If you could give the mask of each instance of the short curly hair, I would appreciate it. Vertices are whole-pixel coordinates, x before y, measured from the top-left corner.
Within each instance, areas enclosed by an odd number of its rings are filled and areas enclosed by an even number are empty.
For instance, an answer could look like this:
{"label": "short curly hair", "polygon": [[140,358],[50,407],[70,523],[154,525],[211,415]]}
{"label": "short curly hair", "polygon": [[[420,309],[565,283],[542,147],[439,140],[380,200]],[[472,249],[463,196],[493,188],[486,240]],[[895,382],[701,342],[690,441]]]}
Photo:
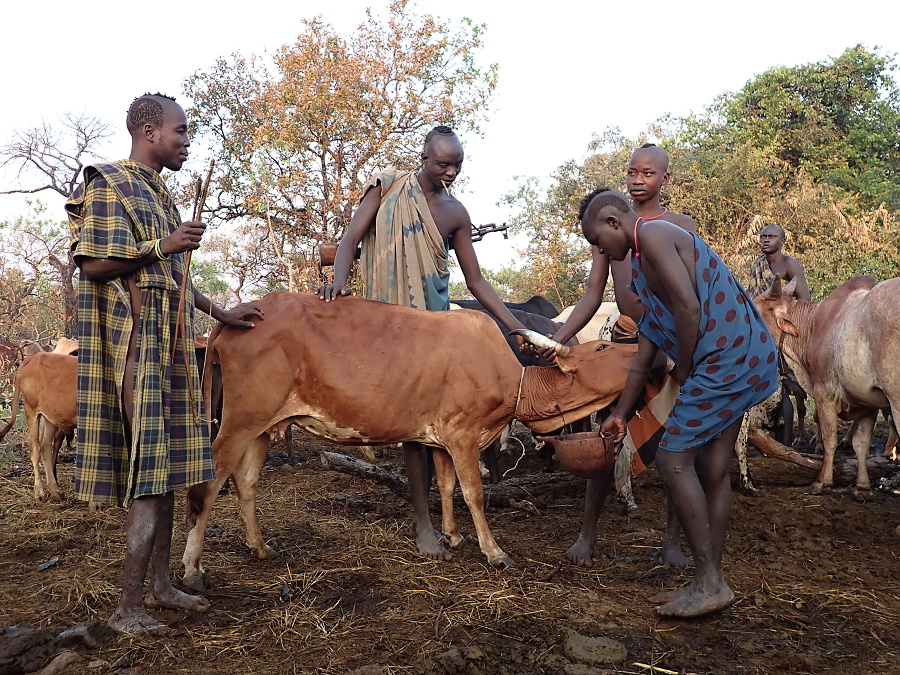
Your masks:
{"label": "short curly hair", "polygon": [[631,210],[627,201],[617,192],[608,187],[601,186],[587,194],[581,201],[578,213],[578,219],[580,222],[586,219],[590,221],[595,218],[599,210],[606,206],[613,206],[623,213],[627,213]]}
{"label": "short curly hair", "polygon": [[127,112],[126,126],[129,133],[133,133],[148,123],[157,127],[162,126],[164,113],[160,98],[174,102],[175,98],[158,92],[154,94],[146,93],[134,99]]}

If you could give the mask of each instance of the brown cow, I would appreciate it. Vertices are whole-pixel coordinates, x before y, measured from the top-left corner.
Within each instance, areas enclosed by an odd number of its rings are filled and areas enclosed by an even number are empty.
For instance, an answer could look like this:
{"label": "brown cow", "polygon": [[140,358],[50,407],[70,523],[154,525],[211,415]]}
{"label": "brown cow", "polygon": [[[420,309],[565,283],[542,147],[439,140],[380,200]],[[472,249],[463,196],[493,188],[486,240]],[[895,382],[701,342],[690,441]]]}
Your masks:
{"label": "brown cow", "polygon": [[[543,434],[608,405],[623,388],[636,347],[596,341],[570,348],[553,343],[558,355],[557,367],[522,367],[490,317],[478,311],[430,312],[352,297],[325,304],[314,294],[272,293],[255,303],[265,314],[253,331],[236,331],[219,325],[210,337],[206,364],[220,362],[224,401],[220,431],[212,446],[217,478],[188,491],[188,521],[191,526],[184,554],[184,584],[201,590],[203,537],[214,501],[226,479],[233,477],[249,546],[257,559],[274,555],[262,538],[255,509],[256,487],[270,432],[292,422],[317,435],[345,444],[379,444],[414,441],[433,446],[443,510],[442,528],[453,546],[462,542],[453,514],[452,495],[457,476],[473,519],[481,551],[493,565],[513,564],[495,541],[485,519],[478,456],[514,417]],[[206,397],[212,384],[209,367],[203,376]],[[528,338],[553,342],[533,332]]]}
{"label": "brown cow", "polygon": [[65,337],[61,337],[56,342],[52,350],[53,353],[66,354],[71,354],[78,351],[78,340]]}
{"label": "brown cow", "polygon": [[847,281],[819,303],[794,299],[795,279],[783,287],[780,280],[775,281],[769,291],[753,300],[802,387],[814,398],[819,431],[824,447],[824,459],[821,470],[812,487],[817,491],[833,484],[833,461],[838,439],[838,419],[858,420],[857,429],[852,442],[858,461],[856,489],[871,489],[866,463],[878,410],[891,411],[895,420],[900,418],[900,304],[900,277],[877,283],[871,276],[858,276]]}
{"label": "brown cow", "polygon": [[[0,442],[10,430],[17,417],[20,391],[23,399],[30,444],[30,456],[34,472],[34,486],[35,498],[39,501],[45,501],[47,495],[40,478],[39,462],[43,464],[50,495],[53,499],[60,499],[59,487],[56,477],[56,458],[54,446],[58,452],[59,445],[53,443],[57,430],[69,435],[76,425],[77,357],[46,352],[39,352],[26,358],[18,369],[15,380],[11,420],[0,432]],[[41,423],[42,418],[50,424]]]}

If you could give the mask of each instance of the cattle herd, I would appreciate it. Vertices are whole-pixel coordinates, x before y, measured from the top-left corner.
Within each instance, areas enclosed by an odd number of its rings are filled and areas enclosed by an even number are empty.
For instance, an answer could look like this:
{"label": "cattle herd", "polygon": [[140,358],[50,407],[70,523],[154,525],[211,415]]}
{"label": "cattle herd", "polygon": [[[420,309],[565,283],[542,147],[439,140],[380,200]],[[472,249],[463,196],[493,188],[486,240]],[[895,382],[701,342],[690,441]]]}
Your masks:
{"label": "cattle herd", "polygon": [[[252,332],[219,327],[195,344],[205,358],[204,393],[209,403],[217,391],[222,401],[213,451],[217,478],[187,491],[190,530],[183,558],[186,586],[203,589],[202,540],[218,491],[229,478],[236,484],[249,547],[257,559],[273,554],[263,539],[256,513],[256,487],[270,438],[293,424],[334,442],[355,445],[417,441],[433,447],[436,479],[442,502],[442,530],[452,545],[461,542],[453,511],[453,492],[458,481],[475,526],[481,551],[494,566],[514,564],[495,540],[485,518],[479,458],[516,419],[537,433],[552,433],[609,405],[621,391],[637,346],[612,343],[605,332],[616,307],[608,302],[571,345],[554,344],[556,364],[538,363],[510,348],[511,340],[474,302],[458,301],[459,312],[426,312],[354,298],[326,304],[311,294],[273,293],[258,301],[266,316]],[[895,421],[900,413],[900,278],[877,283],[870,277],[854,277],[819,303],[796,300],[793,285],[778,282],[754,300],[786,361],[815,403],[815,419],[824,456],[813,490],[832,486],[839,420],[854,421],[850,434],[857,461],[856,490],[870,489],[866,463],[879,411],[888,421],[890,443],[896,447]],[[21,398],[27,425],[36,501],[61,498],[54,467],[60,446],[76,427],[77,342],[63,338],[51,349],[35,343],[0,343],[0,375],[7,373],[13,384],[10,421],[0,431],[1,442],[14,424]],[[568,316],[541,297],[509,308],[531,329],[522,335],[537,346],[549,346],[544,337]],[[630,487],[632,443],[626,443],[616,467],[616,485],[626,505],[635,506]],[[752,486],[746,473],[746,427],[737,446],[742,486]],[[775,400],[761,406],[766,414],[778,406]],[[43,465],[46,490],[38,468]]]}

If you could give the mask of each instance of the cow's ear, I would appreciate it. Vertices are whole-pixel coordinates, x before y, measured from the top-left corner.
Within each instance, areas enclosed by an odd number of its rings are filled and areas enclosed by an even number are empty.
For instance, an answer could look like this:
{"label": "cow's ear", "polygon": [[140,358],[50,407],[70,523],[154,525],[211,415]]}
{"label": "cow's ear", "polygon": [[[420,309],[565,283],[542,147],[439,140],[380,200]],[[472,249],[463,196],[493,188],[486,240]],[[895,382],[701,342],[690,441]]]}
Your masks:
{"label": "cow's ear", "polygon": [[784,307],[779,307],[775,309],[774,314],[778,328],[784,332],[795,337],[799,336],[799,331],[796,324],[788,317]]}
{"label": "cow's ear", "polygon": [[575,362],[571,355],[561,356],[557,355],[556,360],[556,364],[563,372],[568,374],[573,373],[578,369]]}

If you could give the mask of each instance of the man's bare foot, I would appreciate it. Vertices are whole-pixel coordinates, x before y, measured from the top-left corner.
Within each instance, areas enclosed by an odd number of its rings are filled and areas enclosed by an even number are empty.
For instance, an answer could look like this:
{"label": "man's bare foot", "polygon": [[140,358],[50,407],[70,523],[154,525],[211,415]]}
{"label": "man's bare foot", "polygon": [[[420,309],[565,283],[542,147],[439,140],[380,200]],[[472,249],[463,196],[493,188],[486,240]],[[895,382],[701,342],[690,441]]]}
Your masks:
{"label": "man's bare foot", "polygon": [[691,587],[689,585],[681,588],[667,591],[661,591],[650,598],[650,602],[653,604],[661,605],[673,602],[689,591]]}
{"label": "man's bare foot", "polygon": [[415,538],[418,551],[431,559],[447,561],[452,560],[453,556],[441,543],[442,535],[432,527],[426,527],[421,529],[425,530],[420,534],[417,533],[417,528],[413,524],[412,535]]}
{"label": "man's bare foot", "polygon": [[723,609],[731,605],[734,600],[734,593],[723,580],[712,588],[705,588],[700,584],[685,587],[685,592],[676,599],[657,608],[657,612],[662,616],[681,618],[688,618],[697,617]]}
{"label": "man's bare foot", "polygon": [[685,567],[689,567],[693,565],[692,559],[684,555],[682,550],[680,544],[664,544],[662,546],[658,555],[663,566],[666,567],[674,567],[678,568]]}
{"label": "man's bare foot", "polygon": [[172,629],[165,624],[158,621],[142,610],[129,613],[124,613],[118,608],[110,618],[107,623],[114,631],[125,634],[162,633],[171,632]]}
{"label": "man's bare foot", "polygon": [[161,591],[153,590],[148,591],[144,598],[144,605],[149,608],[154,609],[160,608],[185,610],[200,613],[205,613],[209,611],[210,607],[209,601],[204,597],[197,595],[190,595],[174,588],[170,587]]}
{"label": "man's bare foot", "polygon": [[589,567],[592,565],[592,553],[591,548],[586,541],[579,538],[566,552],[566,557],[572,562],[580,566]]}

